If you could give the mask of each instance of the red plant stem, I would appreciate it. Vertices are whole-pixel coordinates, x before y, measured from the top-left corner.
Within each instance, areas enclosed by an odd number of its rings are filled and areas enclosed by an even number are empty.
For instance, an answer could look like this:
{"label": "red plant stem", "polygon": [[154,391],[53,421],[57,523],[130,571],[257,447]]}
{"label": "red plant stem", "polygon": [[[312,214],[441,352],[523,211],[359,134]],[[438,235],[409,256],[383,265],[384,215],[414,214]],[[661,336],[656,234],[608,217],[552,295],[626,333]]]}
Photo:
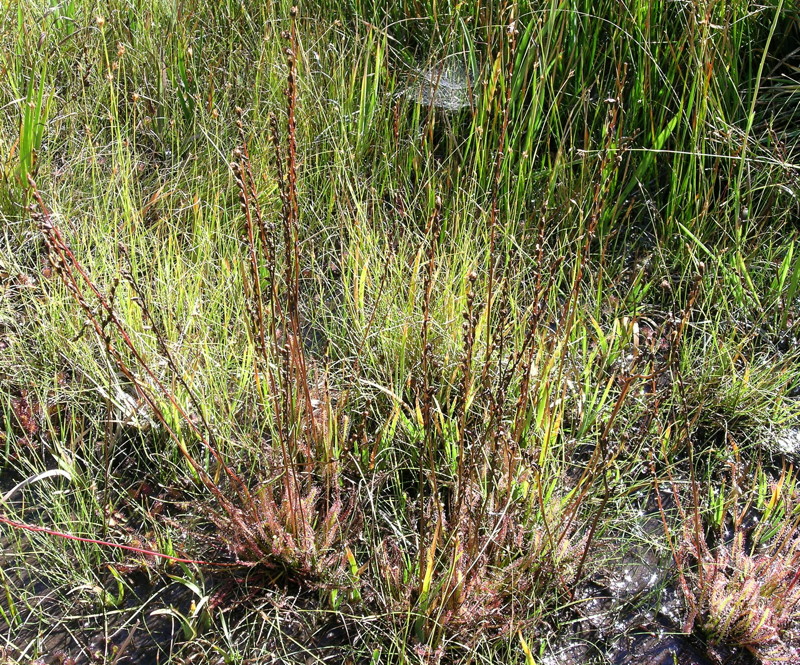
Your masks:
{"label": "red plant stem", "polygon": [[784,593],[785,598],[792,590],[800,578],[800,568],[798,568],[791,581]]}
{"label": "red plant stem", "polygon": [[[503,115],[498,140],[493,172],[489,226],[489,265],[487,285],[486,317],[487,327],[486,350],[484,360],[484,368],[481,378],[482,384],[486,381],[490,358],[493,351],[491,325],[494,284],[496,277],[496,272],[499,261],[495,257],[496,240],[499,211],[499,195],[507,134],[510,116],[511,94],[517,43],[516,39],[517,33],[513,10],[508,28],[508,34],[510,38],[510,45],[508,66],[506,75],[507,79],[506,92],[502,109]],[[501,39],[500,50],[501,54],[505,42]]]}
{"label": "red plant stem", "polygon": [[[205,438],[173,394],[159,380],[131,339],[126,329],[116,315],[110,301],[105,298],[71,250],[58,227],[53,221],[50,210],[45,204],[33,179],[28,175],[28,183],[42,219],[39,223],[49,249],[55,253],[63,267],[59,274],[65,285],[74,296],[92,324],[99,338],[121,371],[131,382],[151,407],[169,435],[178,445],[180,452],[223,506],[229,504],[209,475],[192,455],[182,446],[177,434],[171,427],[155,400],[123,362],[117,350],[111,344],[105,330],[106,324],[113,324],[122,340],[133,355],[141,368],[145,371],[161,394],[166,397],[196,436],[201,445],[208,450],[249,504],[249,492],[242,481],[223,460],[218,450]],[[85,298],[75,273],[80,277],[82,282],[95,297],[106,314],[103,321],[98,321],[97,316]]]}
{"label": "red plant stem", "polygon": [[0,522],[16,529],[45,534],[71,540],[115,548],[164,559],[174,562],[206,566],[223,567],[240,567],[247,564],[238,562],[234,563],[211,562],[202,560],[183,558],[132,546],[78,536],[44,527],[18,522],[0,515]]}

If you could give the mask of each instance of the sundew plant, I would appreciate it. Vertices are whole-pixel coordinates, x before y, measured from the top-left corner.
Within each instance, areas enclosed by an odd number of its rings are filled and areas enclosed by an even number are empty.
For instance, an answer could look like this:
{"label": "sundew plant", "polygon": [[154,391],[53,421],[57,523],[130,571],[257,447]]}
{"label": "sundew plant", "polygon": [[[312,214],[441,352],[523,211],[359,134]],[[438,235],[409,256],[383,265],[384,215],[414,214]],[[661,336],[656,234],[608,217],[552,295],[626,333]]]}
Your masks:
{"label": "sundew plant", "polygon": [[795,2],[726,0],[412,1],[11,0],[0,7],[0,659],[9,663],[459,663],[773,664],[800,662],[800,363],[800,13]]}

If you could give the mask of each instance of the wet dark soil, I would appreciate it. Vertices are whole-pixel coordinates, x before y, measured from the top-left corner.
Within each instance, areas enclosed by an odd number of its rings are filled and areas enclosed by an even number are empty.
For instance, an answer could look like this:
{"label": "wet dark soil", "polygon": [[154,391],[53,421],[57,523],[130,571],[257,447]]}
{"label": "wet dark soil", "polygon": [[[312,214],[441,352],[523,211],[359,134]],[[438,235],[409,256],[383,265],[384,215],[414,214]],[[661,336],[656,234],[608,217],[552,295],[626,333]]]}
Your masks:
{"label": "wet dark soil", "polygon": [[[179,617],[198,616],[196,610],[201,600],[196,591],[179,580],[181,570],[160,571],[142,570],[124,574],[126,591],[120,606],[103,605],[99,600],[71,593],[37,570],[35,578],[20,572],[23,567],[14,567],[8,579],[14,589],[25,591],[24,610],[17,597],[17,619],[12,621],[8,595],[0,600],[0,634],[6,635],[5,647],[0,653],[0,662],[46,665],[86,665],[96,663],[120,665],[158,665],[169,662],[190,663],[227,662],[241,646],[249,655],[259,654],[255,662],[266,664],[315,662],[347,663],[360,639],[357,624],[319,610],[319,597],[296,589],[267,588],[243,577],[227,574],[205,579],[203,589],[208,591],[205,607],[210,608],[211,629],[202,618],[192,620],[192,633],[188,634]],[[219,630],[226,625],[230,642],[225,644]],[[18,555],[3,552],[0,556],[7,561]],[[108,589],[113,590],[115,582],[109,579]]]}
{"label": "wet dark soil", "polygon": [[711,649],[698,636],[682,633],[686,611],[678,586],[677,573],[671,553],[657,543],[663,542],[662,509],[664,519],[670,520],[675,510],[675,502],[668,492],[662,491],[660,505],[654,494],[644,498],[640,514],[627,523],[624,530],[612,531],[597,543],[598,550],[607,554],[588,581],[578,587],[574,609],[577,618],[570,623],[569,635],[563,635],[550,650],[544,660],[545,665],[592,665],[596,664],[633,665],[754,665],[753,659],[744,652],[719,648]]}
{"label": "wet dark soil", "polygon": [[[117,577],[102,566],[95,573],[94,582],[76,583],[70,575],[41,569],[41,563],[32,550],[35,543],[8,531],[0,541],[0,564],[7,593],[0,594],[0,634],[7,636],[0,662],[71,665],[99,663],[155,665],[167,662],[225,662],[238,646],[258,663],[355,663],[353,652],[368,654],[375,648],[366,622],[357,618],[357,611],[328,612],[329,598],[324,592],[304,591],[252,570],[206,571],[205,575],[170,564],[117,566]],[[678,588],[672,556],[663,546],[662,508],[667,515],[675,506],[667,494],[659,507],[653,496],[643,496],[640,515],[597,539],[599,562],[575,592],[574,601],[556,626],[558,635],[541,662],[545,665],[588,665],[598,663],[624,665],[750,665],[744,653],[716,653],[712,658],[707,647],[695,636],[681,634],[685,611]],[[8,489],[18,480],[0,476],[0,488]],[[221,644],[220,627],[226,626],[229,644]],[[194,617],[188,630],[179,617]],[[207,609],[207,616],[197,612],[198,605]],[[28,515],[36,520],[35,508]]]}

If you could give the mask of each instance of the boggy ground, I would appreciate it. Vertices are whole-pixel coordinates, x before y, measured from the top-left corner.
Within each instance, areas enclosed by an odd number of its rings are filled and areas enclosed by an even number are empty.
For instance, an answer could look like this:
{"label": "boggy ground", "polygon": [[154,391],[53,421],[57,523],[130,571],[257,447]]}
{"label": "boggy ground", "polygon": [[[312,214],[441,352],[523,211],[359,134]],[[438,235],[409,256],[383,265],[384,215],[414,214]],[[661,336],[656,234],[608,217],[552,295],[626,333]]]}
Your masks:
{"label": "boggy ground", "polygon": [[7,662],[444,663],[778,663],[798,661],[800,539],[797,492],[799,251],[798,14],[794,3],[632,2],[374,3],[164,2],[6,2],[0,13],[0,405],[3,657]]}

